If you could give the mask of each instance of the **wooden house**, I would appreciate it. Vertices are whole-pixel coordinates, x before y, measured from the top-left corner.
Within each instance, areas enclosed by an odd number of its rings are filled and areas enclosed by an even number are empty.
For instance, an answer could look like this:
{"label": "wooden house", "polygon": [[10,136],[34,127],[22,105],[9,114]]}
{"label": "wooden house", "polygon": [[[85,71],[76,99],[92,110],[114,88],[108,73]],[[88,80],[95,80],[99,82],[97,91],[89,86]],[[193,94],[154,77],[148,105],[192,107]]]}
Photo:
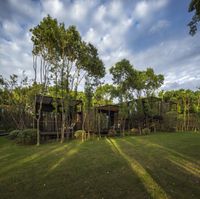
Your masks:
{"label": "wooden house", "polygon": [[[61,102],[62,102],[60,98],[55,99],[51,97],[47,96],[43,96],[37,95],[35,101],[35,106],[36,118],[38,118],[39,113],[40,103],[42,102],[41,110],[40,129],[41,135],[56,135],[58,131],[59,132],[61,132],[61,124],[62,119],[61,108]],[[68,128],[73,127],[74,131],[82,128],[82,101],[80,100],[72,100],[69,106],[69,116],[68,120],[69,126]],[[57,106],[57,115],[56,112],[56,104]],[[69,129],[66,129],[66,134],[68,130]]]}
{"label": "wooden house", "polygon": [[119,122],[118,119],[119,105],[101,105],[103,106],[99,106],[95,107],[95,111],[99,114],[101,119],[100,120],[100,130],[101,134],[107,134],[110,129],[117,129],[118,127]]}

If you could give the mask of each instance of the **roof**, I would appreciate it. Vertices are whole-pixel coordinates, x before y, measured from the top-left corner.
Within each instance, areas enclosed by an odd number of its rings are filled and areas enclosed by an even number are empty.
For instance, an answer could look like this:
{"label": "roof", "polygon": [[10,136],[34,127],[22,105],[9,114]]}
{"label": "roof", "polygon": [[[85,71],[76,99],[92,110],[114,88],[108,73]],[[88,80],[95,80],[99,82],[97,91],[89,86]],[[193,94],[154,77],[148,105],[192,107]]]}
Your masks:
{"label": "roof", "polygon": [[95,107],[97,110],[107,112],[111,111],[112,112],[118,112],[119,110],[119,105],[102,105],[104,106],[99,106]]}
{"label": "roof", "polygon": [[[49,96],[43,96],[43,100],[42,104],[49,105],[51,105],[55,99],[53,97]],[[71,102],[71,106],[75,106],[76,105],[82,104],[82,100],[74,100]],[[36,95],[36,103],[39,104],[42,97],[41,95]],[[60,106],[61,104],[61,98],[57,98],[57,102]]]}

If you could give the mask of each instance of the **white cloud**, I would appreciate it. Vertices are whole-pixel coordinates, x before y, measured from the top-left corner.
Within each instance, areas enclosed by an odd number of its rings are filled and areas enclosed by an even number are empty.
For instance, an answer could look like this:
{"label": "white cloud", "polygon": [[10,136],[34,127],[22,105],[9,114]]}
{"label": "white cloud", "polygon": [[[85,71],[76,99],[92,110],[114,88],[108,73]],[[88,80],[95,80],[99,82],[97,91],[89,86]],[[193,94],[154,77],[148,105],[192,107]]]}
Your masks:
{"label": "white cloud", "polygon": [[[131,60],[133,60],[133,63],[141,69],[145,69],[147,67],[153,67],[157,73],[162,73],[165,77],[165,84],[163,88],[168,88],[168,85],[175,82],[180,85],[184,84],[189,88],[195,89],[196,86],[190,84],[192,78],[197,84],[196,80],[200,79],[200,56],[198,52],[200,51],[200,45],[198,42],[194,43],[194,38],[189,36],[185,38],[180,38],[172,39],[168,40],[143,51],[138,53],[137,52],[133,53]],[[189,82],[188,85],[184,83]],[[199,37],[195,39],[198,40]],[[200,80],[199,83],[200,85]]]}
{"label": "white cloud", "polygon": [[149,6],[147,2],[145,1],[144,1],[137,3],[137,4],[134,11],[135,15],[139,18],[143,18],[147,16],[149,11]]}
{"label": "white cloud", "polygon": [[30,78],[34,77],[32,75],[32,59],[31,55],[26,52],[26,50],[24,50],[24,45],[22,41],[20,45],[20,43],[11,41],[1,40],[0,57],[1,72],[3,69],[3,75],[7,77],[12,74],[16,74],[20,76],[21,75],[21,71],[25,70],[27,74]]}
{"label": "white cloud", "polygon": [[158,21],[157,22],[157,23],[153,25],[150,29],[150,33],[155,33],[167,28],[170,26],[170,22],[166,20],[160,20]]}
{"label": "white cloud", "polygon": [[122,5],[121,1],[111,1],[108,7],[108,14],[114,18],[118,18],[122,16],[123,14],[123,3]]}
{"label": "white cloud", "polygon": [[98,35],[98,31],[97,33],[93,28],[89,28],[89,29],[83,37],[83,38],[85,41],[93,43],[94,45],[98,45],[98,43],[99,43],[101,39],[99,33]]}
{"label": "white cloud", "polygon": [[[21,1],[15,0],[8,0],[7,2],[9,6],[10,12],[14,12],[12,13],[7,13],[8,15],[12,15],[7,17],[14,19],[12,20],[17,21],[23,23],[26,21],[27,22],[29,20],[38,18],[38,17],[40,14],[40,2],[29,0],[19,0]],[[13,17],[13,13],[17,14]]]}
{"label": "white cloud", "polygon": [[63,7],[64,7],[63,3],[59,0],[44,0],[46,1],[42,1],[42,5],[45,13],[46,11],[47,13],[53,15],[51,16],[56,17],[63,13],[64,12]]}
{"label": "white cloud", "polygon": [[94,14],[94,21],[98,22],[96,23],[101,23],[104,19],[106,15],[106,13],[107,11],[105,6],[104,5],[100,5],[97,9],[95,13]]}
{"label": "white cloud", "polygon": [[[200,78],[200,72],[199,68],[200,58],[199,54],[200,48],[199,42],[193,42],[199,39],[199,37],[193,38],[181,35],[179,37],[161,39],[152,44],[147,47],[143,41],[148,37],[150,42],[154,35],[157,36],[159,32],[172,26],[173,21],[168,21],[163,14],[164,10],[171,0],[145,0],[133,1],[127,5],[125,1],[106,1],[103,3],[97,0],[93,1],[88,0],[84,1],[80,0],[73,1],[53,0],[36,1],[28,0],[22,0],[22,3],[15,0],[8,0],[9,14],[0,15],[0,21],[2,25],[0,28],[1,37],[0,42],[0,72],[6,76],[15,73],[20,75],[21,71],[26,70],[28,75],[32,76],[32,57],[31,52],[32,48],[32,44],[30,40],[31,36],[28,29],[38,24],[43,17],[49,14],[60,22],[64,22],[67,26],[72,24],[77,26],[84,40],[93,43],[98,49],[100,56],[104,62],[108,72],[110,66],[111,66],[121,59],[126,58],[130,60],[137,68],[142,70],[149,66],[154,68],[157,73],[161,73],[165,75],[165,84],[163,88],[183,87],[187,87],[193,88],[197,85]],[[111,78],[108,74],[105,79],[110,82]],[[135,44],[140,40],[139,45]],[[144,45],[142,48],[140,45]]]}
{"label": "white cloud", "polygon": [[19,26],[19,25],[8,20],[4,20],[6,21],[3,21],[3,31],[4,29],[5,33],[10,34],[18,34],[24,30]]}
{"label": "white cloud", "polygon": [[71,14],[72,14],[71,16],[74,20],[79,21],[83,21],[86,17],[88,13],[88,8],[89,10],[88,6],[85,5],[87,4],[82,1],[76,1],[72,7],[71,10]]}
{"label": "white cloud", "polygon": [[134,15],[136,18],[143,19],[148,19],[146,18],[151,16],[150,15],[166,6],[168,2],[168,0],[152,0],[150,1],[144,0],[140,1],[136,4],[134,11]]}

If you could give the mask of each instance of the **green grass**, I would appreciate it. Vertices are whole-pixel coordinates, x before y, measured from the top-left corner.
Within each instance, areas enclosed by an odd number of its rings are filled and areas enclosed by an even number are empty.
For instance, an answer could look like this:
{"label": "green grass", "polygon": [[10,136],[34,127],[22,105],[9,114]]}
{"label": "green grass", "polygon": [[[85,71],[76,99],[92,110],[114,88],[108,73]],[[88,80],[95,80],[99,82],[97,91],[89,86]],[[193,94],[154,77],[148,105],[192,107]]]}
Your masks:
{"label": "green grass", "polygon": [[83,143],[78,141],[71,141],[63,144],[57,143],[52,143],[44,144],[39,147],[33,146],[23,146],[17,145],[3,137],[0,137],[0,198],[5,199],[10,198],[21,199],[38,198],[36,199],[55,198],[63,199],[70,198],[104,199],[123,198],[173,198],[177,199],[182,198],[200,198],[200,134],[194,133],[164,133],[146,136],[115,138],[87,141]]}

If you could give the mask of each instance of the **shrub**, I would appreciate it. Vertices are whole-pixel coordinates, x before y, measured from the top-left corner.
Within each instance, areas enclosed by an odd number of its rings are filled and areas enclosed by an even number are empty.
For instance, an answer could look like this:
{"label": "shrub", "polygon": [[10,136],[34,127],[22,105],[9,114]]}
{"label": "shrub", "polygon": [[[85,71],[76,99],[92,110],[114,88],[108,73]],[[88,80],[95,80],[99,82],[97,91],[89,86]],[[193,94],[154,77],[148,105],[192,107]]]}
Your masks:
{"label": "shrub", "polygon": [[109,135],[111,137],[116,135],[116,131],[114,129],[110,129],[108,133],[108,137]]}
{"label": "shrub", "polygon": [[75,131],[74,135],[76,139],[82,139],[86,137],[86,132],[83,130],[79,130]]}
{"label": "shrub", "polygon": [[25,129],[22,131],[20,131],[17,137],[17,142],[23,144],[36,144],[37,138],[37,130],[35,129]]}
{"label": "shrub", "polygon": [[142,130],[142,134],[146,135],[150,134],[150,129],[149,128],[145,128],[143,129]]}
{"label": "shrub", "polygon": [[132,128],[130,131],[130,135],[139,135],[139,130],[136,128]]}
{"label": "shrub", "polygon": [[127,136],[131,135],[130,131],[125,131],[125,135]]}
{"label": "shrub", "polygon": [[14,130],[10,132],[8,136],[9,139],[14,140],[18,137],[18,134],[22,131],[20,130]]}

